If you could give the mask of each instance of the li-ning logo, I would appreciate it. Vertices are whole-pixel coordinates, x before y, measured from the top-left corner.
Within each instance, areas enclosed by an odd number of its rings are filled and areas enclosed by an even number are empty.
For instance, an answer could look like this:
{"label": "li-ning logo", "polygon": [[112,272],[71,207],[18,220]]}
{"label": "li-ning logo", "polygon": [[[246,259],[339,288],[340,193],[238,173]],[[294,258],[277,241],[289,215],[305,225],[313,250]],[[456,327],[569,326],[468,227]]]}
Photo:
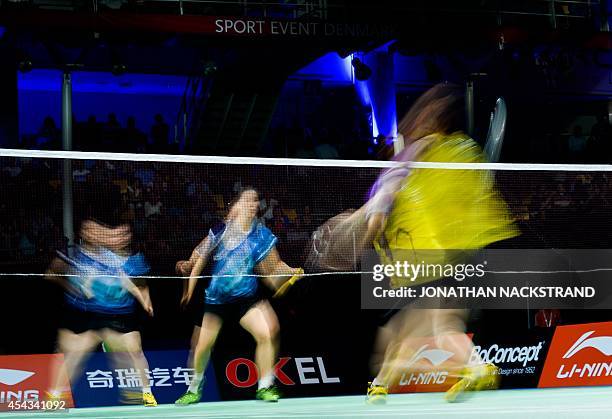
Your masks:
{"label": "li-ning logo", "polygon": [[455,353],[439,349],[426,349],[430,345],[425,345],[418,349],[414,356],[407,362],[409,366],[417,362],[422,359],[428,360],[432,365],[437,366],[441,364],[451,358]]}
{"label": "li-ning logo", "polygon": [[554,335],[545,360],[538,386],[543,387],[589,386],[600,385],[612,385],[612,322],[595,323],[559,326],[555,330]]}
{"label": "li-ning logo", "polygon": [[[565,379],[575,377],[583,378],[584,377],[606,377],[612,375],[612,362],[584,362],[587,361],[595,361],[591,358],[580,360],[570,366],[569,365],[561,364],[557,373],[556,377],[560,379]],[[607,357],[612,356],[612,336],[603,336],[589,337],[596,331],[592,330],[581,335],[562,357],[564,359],[570,359],[584,349],[589,348],[595,349],[599,352]]]}
{"label": "li-ning logo", "polygon": [[590,347],[595,349],[607,356],[612,356],[612,336],[601,336],[589,338],[595,331],[590,331],[583,334],[569,349],[563,356],[564,360],[570,358],[577,353],[582,350]]}
{"label": "li-ning logo", "polygon": [[[37,400],[39,399],[39,391],[35,389],[24,390],[20,389],[16,390],[12,390],[0,391],[0,404],[9,403],[7,402],[14,401]],[[26,380],[34,375],[34,372],[11,369],[0,369],[0,383],[9,386],[14,386]]]}
{"label": "li-ning logo", "polygon": [[[403,373],[398,384],[399,386],[418,385],[443,384],[446,380],[448,376],[448,371],[429,371],[431,372],[413,373]],[[442,364],[455,355],[454,353],[440,349],[426,349],[430,346],[426,344],[420,347],[406,365],[407,369],[422,359],[429,361],[432,365],[436,367]]]}
{"label": "li-ning logo", "polygon": [[24,381],[29,378],[35,374],[34,372],[18,370],[10,369],[0,369],[0,383],[6,385],[12,386]]}

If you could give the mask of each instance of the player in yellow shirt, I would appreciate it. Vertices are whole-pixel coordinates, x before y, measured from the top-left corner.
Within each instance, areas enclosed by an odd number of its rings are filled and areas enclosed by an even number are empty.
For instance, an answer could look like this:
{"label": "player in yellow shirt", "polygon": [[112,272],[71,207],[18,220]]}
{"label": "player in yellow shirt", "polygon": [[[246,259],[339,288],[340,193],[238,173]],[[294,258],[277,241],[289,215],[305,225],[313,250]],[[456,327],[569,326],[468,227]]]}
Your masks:
{"label": "player in yellow shirt", "polygon": [[[354,239],[360,252],[373,244],[384,264],[408,261],[412,263],[457,263],[461,260],[450,260],[457,254],[446,250],[476,250],[519,235],[505,203],[495,187],[493,174],[486,170],[413,168],[403,162],[480,163],[487,161],[479,145],[462,131],[465,115],[465,102],[462,88],[449,84],[438,84],[422,95],[398,125],[398,132],[403,136],[406,148],[394,158],[399,164],[383,173],[374,185],[367,203],[354,213],[344,214],[331,220],[318,231],[327,235],[325,251],[316,255],[322,267],[345,269],[346,254],[351,252],[346,238]],[[461,378],[446,394],[445,399],[453,402],[463,391],[497,387],[496,367],[479,362],[468,364],[473,347],[472,340],[464,333],[468,310],[444,308],[446,302],[440,301],[439,308],[421,308],[418,301],[412,305],[400,310],[379,333],[373,361],[378,369],[376,377],[369,386],[367,400],[371,403],[385,402],[388,389],[408,367],[418,369],[418,365],[410,364],[417,349],[415,338],[432,337],[439,348],[454,353],[456,365],[451,373]],[[440,277],[430,277],[418,282],[409,282],[402,278],[391,278],[391,286],[417,286],[427,281],[445,279]]]}

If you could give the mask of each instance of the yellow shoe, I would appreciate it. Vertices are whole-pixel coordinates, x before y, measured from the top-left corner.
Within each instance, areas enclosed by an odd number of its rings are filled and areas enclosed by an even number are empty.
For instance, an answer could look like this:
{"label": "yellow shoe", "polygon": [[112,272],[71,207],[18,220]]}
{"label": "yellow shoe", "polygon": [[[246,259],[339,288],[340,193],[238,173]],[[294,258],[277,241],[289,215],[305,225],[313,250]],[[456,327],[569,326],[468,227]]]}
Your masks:
{"label": "yellow shoe", "polygon": [[66,391],[48,391],[50,392],[46,392],[46,400],[49,401],[67,401],[70,397],[70,392]]}
{"label": "yellow shoe", "polygon": [[493,390],[498,388],[500,384],[499,368],[492,364],[485,364],[483,368],[484,368],[484,373],[479,375],[476,382],[475,387],[475,391],[489,390]]}
{"label": "yellow shoe", "polygon": [[153,407],[157,406],[157,402],[155,398],[151,392],[146,392],[144,393],[143,394],[143,403],[145,407]]}
{"label": "yellow shoe", "polygon": [[366,403],[371,404],[385,404],[387,399],[388,391],[388,387],[380,385],[376,385],[371,382],[370,381],[367,391]]}
{"label": "yellow shoe", "polygon": [[121,388],[119,395],[119,403],[127,405],[138,405],[142,403],[143,399],[143,393],[136,389],[129,389]]}
{"label": "yellow shoe", "polygon": [[444,399],[448,402],[453,402],[458,401],[459,397],[467,391],[473,391],[490,390],[498,388],[499,384],[499,379],[498,368],[492,364],[483,364],[464,368],[460,374],[461,378],[449,389],[445,392]]}

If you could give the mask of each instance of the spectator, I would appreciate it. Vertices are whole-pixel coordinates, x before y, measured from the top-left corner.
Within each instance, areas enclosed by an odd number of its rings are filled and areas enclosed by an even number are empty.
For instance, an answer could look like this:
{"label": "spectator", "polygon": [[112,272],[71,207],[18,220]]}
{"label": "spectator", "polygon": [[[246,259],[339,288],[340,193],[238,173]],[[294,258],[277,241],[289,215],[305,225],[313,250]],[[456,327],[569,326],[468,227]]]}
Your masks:
{"label": "spectator", "polygon": [[142,166],[135,170],[134,176],[146,187],[152,186],[155,179],[155,171],[147,166]]}
{"label": "spectator", "polygon": [[148,218],[161,215],[161,210],[163,205],[159,197],[156,193],[151,192],[145,201],[144,206],[144,217]]}
{"label": "spectator", "polygon": [[264,225],[268,224],[274,217],[274,211],[278,204],[278,200],[271,198],[268,192],[263,193],[264,198],[260,200],[259,204],[261,217],[260,218],[260,222]]}
{"label": "spectator", "polygon": [[51,116],[46,116],[44,120],[42,125],[37,134],[36,133],[35,144],[36,148],[45,149],[60,149],[60,132],[56,126],[55,122]]}
{"label": "spectator", "polygon": [[14,178],[18,176],[22,173],[22,168],[17,164],[16,163],[16,159],[11,157],[8,161],[7,165],[2,168],[2,171],[12,178]]}
{"label": "spectator", "polygon": [[134,117],[130,116],[127,120],[127,127],[126,127],[122,149],[127,152],[142,152],[146,151],[146,135],[136,127],[136,121]]}
{"label": "spectator", "polygon": [[122,127],[121,126],[117,118],[116,114],[112,113],[110,113],[109,112],[107,121],[104,128],[107,130],[118,130]]}
{"label": "spectator", "polygon": [[154,118],[155,122],[151,129],[151,137],[153,148],[154,153],[161,153],[165,151],[168,145],[169,131],[169,126],[165,123],[162,114],[156,114]]}
{"label": "spectator", "polygon": [[82,183],[86,182],[88,178],[88,176],[91,172],[85,166],[85,165],[84,161],[80,160],[76,160],[72,162],[74,166],[73,173],[73,178],[75,182]]}
{"label": "spectator", "polygon": [[275,207],[273,211],[272,230],[279,239],[285,240],[286,236],[286,230],[288,225],[288,221],[284,215],[283,215],[282,211],[279,207]]}
{"label": "spectator", "polygon": [[302,139],[301,143],[295,154],[296,158],[309,159],[313,159],[317,158],[315,151],[315,146],[311,135],[305,135]]}
{"label": "spectator", "polygon": [[590,160],[595,161],[600,160],[607,161],[612,149],[612,129],[609,123],[609,119],[607,114],[602,114],[597,117],[597,122],[593,125],[591,129],[588,147],[589,149]]}
{"label": "spectator", "polygon": [[77,146],[76,148],[84,151],[89,149],[93,145],[97,148],[100,142],[102,129],[96,118],[97,117],[91,114],[88,118],[86,123],[82,124],[80,129],[77,133],[77,137],[75,142]]}
{"label": "spectator", "polygon": [[591,137],[600,141],[610,140],[612,135],[611,128],[609,121],[608,115],[604,114],[600,114],[597,119],[597,122],[592,126],[591,131]]}
{"label": "spectator", "polygon": [[128,184],[128,198],[129,202],[136,206],[142,205],[143,192],[142,183],[139,178],[135,178],[132,184]]}
{"label": "spectator", "polygon": [[329,140],[328,130],[323,129],[321,134],[321,138],[318,145],[315,148],[315,154],[317,158],[322,159],[335,159],[339,158],[339,154],[337,150],[331,143]]}
{"label": "spectator", "polygon": [[58,225],[53,225],[50,234],[45,238],[45,243],[44,248],[46,255],[50,256],[54,256],[57,250],[61,251],[67,255],[68,244],[68,240],[63,234],[61,230]]}
{"label": "spectator", "polygon": [[3,226],[0,230],[0,255],[5,258],[12,257],[14,252],[15,246],[15,242],[17,239],[15,232],[12,226],[8,225],[9,226]]}
{"label": "spectator", "polygon": [[303,210],[301,217],[301,226],[304,231],[309,232],[313,231],[314,229],[313,219],[311,211],[310,206],[306,205]]}
{"label": "spectator", "polygon": [[573,130],[572,134],[569,138],[568,141],[569,150],[571,155],[570,156],[573,161],[582,161],[584,157],[584,152],[586,148],[587,139],[585,135],[583,135],[583,130],[580,125],[576,125]]}
{"label": "spectator", "polygon": [[243,189],[242,180],[240,179],[235,182],[234,181],[233,189],[233,193],[235,194],[239,194],[242,189]]}
{"label": "spectator", "polygon": [[102,146],[104,150],[109,151],[116,150],[118,145],[121,130],[121,126],[117,119],[116,115],[114,113],[110,113],[106,122],[103,128]]}
{"label": "spectator", "polygon": [[18,251],[21,256],[26,257],[30,257],[35,255],[36,251],[36,247],[33,240],[27,232],[22,231],[19,237],[18,246]]}

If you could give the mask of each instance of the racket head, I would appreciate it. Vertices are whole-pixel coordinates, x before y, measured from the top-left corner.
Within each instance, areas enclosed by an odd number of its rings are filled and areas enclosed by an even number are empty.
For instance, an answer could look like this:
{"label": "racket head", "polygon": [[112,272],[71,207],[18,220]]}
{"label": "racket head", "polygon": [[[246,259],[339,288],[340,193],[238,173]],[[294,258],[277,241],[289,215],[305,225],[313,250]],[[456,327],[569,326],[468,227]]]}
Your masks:
{"label": "racket head", "polygon": [[490,123],[487,137],[484,149],[484,151],[489,161],[494,163],[499,161],[505,133],[507,117],[507,107],[504,99],[500,97],[497,100],[493,111],[491,115]]}

